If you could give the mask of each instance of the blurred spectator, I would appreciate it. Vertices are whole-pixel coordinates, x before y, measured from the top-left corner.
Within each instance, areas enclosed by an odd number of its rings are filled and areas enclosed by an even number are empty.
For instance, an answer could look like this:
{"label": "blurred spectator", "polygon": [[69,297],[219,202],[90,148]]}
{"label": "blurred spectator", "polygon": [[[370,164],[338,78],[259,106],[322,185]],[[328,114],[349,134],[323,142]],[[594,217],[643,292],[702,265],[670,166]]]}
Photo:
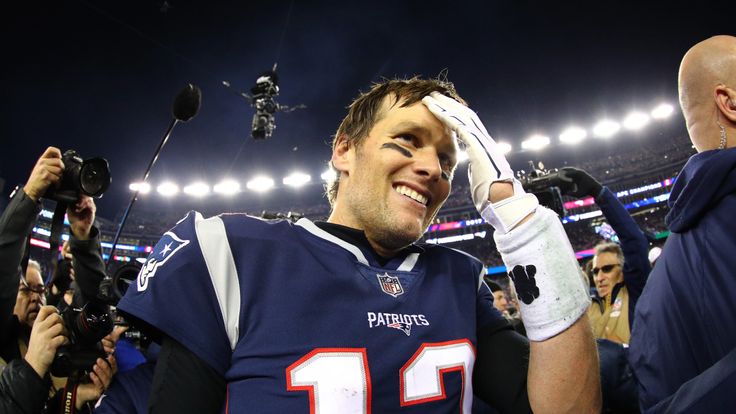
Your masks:
{"label": "blurred spectator", "polygon": [[618,237],[622,245],[607,243],[596,246],[593,261],[592,273],[598,294],[603,300],[597,304],[593,303],[588,313],[596,337],[628,345],[630,338],[630,328],[636,303],[646,282],[647,277],[651,269],[648,259],[648,243],[643,233],[616,196],[607,188],[586,172],[576,168],[566,167],[560,170],[560,178],[567,183],[561,187],[563,194],[579,198],[594,197],[596,203]]}
{"label": "blurred spectator", "polygon": [[672,231],[648,281],[637,307],[630,348],[630,362],[640,383],[640,406],[648,412],[729,412],[736,404],[736,315],[733,308],[736,301],[736,236],[736,133],[736,38],[731,36],[715,36],[692,47],[682,59],[679,75],[680,102],[692,143],[699,153],[690,158],[675,182],[668,204],[672,209],[665,220]]}

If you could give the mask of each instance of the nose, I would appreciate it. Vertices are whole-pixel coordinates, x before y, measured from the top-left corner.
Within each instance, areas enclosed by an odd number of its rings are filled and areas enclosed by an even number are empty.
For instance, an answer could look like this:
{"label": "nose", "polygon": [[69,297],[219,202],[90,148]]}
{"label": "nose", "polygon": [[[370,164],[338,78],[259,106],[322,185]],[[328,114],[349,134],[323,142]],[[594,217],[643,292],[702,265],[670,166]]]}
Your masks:
{"label": "nose", "polygon": [[415,152],[413,168],[416,173],[420,175],[428,178],[431,180],[438,180],[442,174],[442,167],[438,156],[434,150],[430,148],[425,148]]}

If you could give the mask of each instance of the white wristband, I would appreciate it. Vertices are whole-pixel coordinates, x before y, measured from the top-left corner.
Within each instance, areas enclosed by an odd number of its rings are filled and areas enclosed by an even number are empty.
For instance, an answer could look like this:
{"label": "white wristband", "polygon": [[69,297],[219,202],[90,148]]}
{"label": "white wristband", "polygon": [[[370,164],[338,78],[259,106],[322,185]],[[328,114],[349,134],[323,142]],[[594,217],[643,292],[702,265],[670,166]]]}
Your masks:
{"label": "white wristband", "polygon": [[581,275],[572,247],[556,214],[550,210],[540,206],[531,218],[507,233],[497,231],[494,235],[497,247],[503,259],[520,300],[521,314],[528,338],[533,341],[543,341],[560,333],[576,322],[587,310],[590,305],[590,299],[587,286]]}
{"label": "white wristband", "polygon": [[496,229],[496,233],[506,233],[510,231],[528,215],[536,210],[539,205],[538,199],[533,194],[525,193],[523,190],[516,195],[493,204],[489,202],[480,213],[483,218]]}

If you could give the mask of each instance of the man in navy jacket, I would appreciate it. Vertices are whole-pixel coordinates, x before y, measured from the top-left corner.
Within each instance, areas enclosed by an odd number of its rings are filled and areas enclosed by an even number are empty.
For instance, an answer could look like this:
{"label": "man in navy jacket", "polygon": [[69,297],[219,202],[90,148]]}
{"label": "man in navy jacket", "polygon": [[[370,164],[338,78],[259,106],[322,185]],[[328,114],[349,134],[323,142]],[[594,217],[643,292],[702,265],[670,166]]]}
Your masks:
{"label": "man in navy jacket", "polygon": [[736,147],[736,38],[729,36],[716,36],[697,44],[687,52],[681,64],[679,76],[680,101],[691,140],[698,152],[686,163],[673,188],[669,202],[671,210],[666,219],[671,234],[637,305],[630,350],[630,362],[640,383],[640,404],[644,412],[720,412],[733,409],[736,398],[736,299]]}

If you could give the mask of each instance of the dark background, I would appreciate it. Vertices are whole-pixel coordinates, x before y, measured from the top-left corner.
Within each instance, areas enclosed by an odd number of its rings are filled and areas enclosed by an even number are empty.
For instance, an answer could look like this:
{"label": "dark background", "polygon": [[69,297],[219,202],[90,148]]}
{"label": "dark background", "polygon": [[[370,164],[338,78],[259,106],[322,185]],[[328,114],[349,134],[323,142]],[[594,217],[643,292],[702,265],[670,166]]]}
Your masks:
{"label": "dark background", "polygon": [[[5,179],[4,195],[26,180],[37,157],[50,145],[110,160],[114,183],[98,203],[100,216],[111,218],[120,212],[130,196],[128,184],[139,179],[169,121],[173,97],[189,81],[204,91],[200,114],[187,124],[178,126],[149,178],[154,184],[170,178],[182,185],[198,179],[213,183],[228,175],[244,183],[256,173],[268,173],[278,181],[292,169],[308,171],[317,182],[330,156],[329,142],[352,97],[383,77],[420,75],[435,76],[443,70],[484,121],[492,135],[518,145],[533,132],[543,132],[554,139],[570,121],[588,127],[603,115],[621,119],[631,108],[649,109],[661,100],[677,103],[677,70],[682,55],[694,44],[714,34],[733,34],[734,2],[655,2],[405,1],[335,2],[320,1],[194,2],[61,0],[54,2],[6,2],[2,16],[2,86],[0,176]],[[271,67],[277,61],[282,104],[306,104],[308,109],[277,116],[277,129],[272,139],[258,142],[249,137],[252,110],[246,102],[221,85],[224,79],[242,91],[250,88],[259,74]],[[269,197],[285,205],[320,195],[317,183],[299,191],[288,189],[261,196],[247,191],[227,204],[246,207]],[[168,200],[152,194],[142,197],[138,208],[192,207],[203,203],[224,202],[217,197],[198,201],[184,195]],[[669,121],[682,131],[684,123],[679,112]],[[615,146],[595,143],[603,154]]]}

